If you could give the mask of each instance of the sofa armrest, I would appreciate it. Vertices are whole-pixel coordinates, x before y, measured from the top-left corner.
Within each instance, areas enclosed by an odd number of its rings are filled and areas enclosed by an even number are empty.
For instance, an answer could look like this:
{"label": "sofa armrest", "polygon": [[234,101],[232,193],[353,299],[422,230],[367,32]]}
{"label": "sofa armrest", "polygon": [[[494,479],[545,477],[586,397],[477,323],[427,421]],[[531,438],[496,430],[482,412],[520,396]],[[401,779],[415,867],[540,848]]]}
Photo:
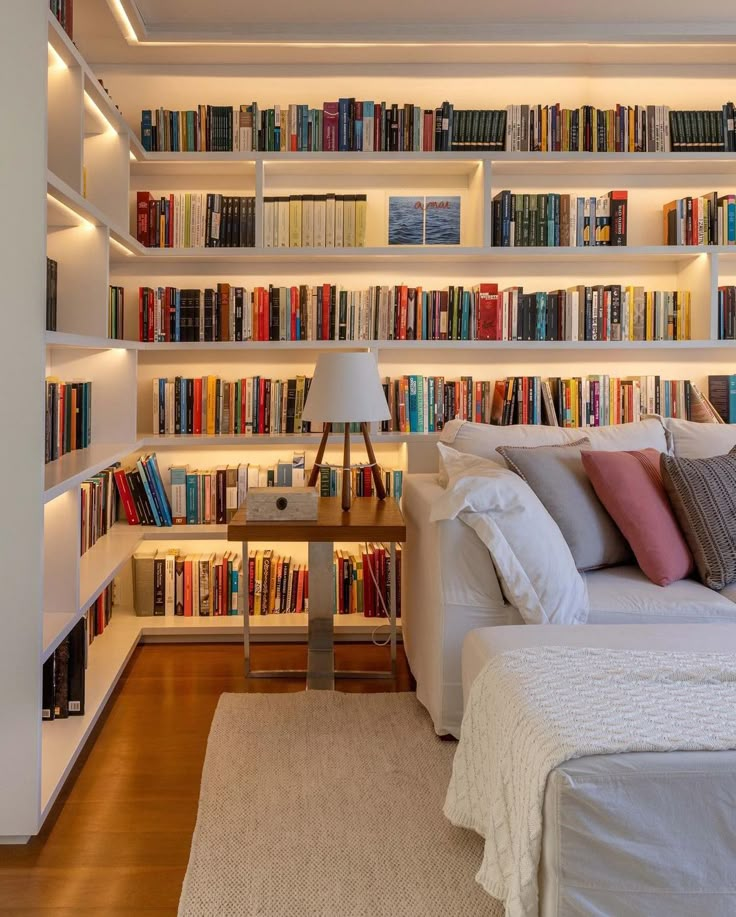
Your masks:
{"label": "sofa armrest", "polygon": [[417,684],[417,694],[432,716],[437,732],[458,734],[462,713],[461,653],[464,637],[471,630],[479,627],[523,623],[516,609],[505,602],[489,552],[473,530],[459,520],[430,521],[432,506],[443,490],[436,475],[407,475],[404,482],[402,505],[407,526],[407,540],[404,550],[404,575],[405,593],[402,597],[402,632],[407,657]]}

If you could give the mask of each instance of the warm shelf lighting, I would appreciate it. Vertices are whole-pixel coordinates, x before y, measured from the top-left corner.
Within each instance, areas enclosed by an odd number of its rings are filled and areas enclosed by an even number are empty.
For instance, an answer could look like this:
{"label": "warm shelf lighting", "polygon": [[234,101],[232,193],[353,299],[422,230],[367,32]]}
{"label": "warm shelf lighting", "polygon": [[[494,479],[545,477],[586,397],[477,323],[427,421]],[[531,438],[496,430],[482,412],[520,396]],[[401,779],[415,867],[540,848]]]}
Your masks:
{"label": "warm shelf lighting", "polygon": [[137,161],[137,157],[136,156],[132,150],[130,150],[129,153],[129,157],[131,161]]}
{"label": "warm shelf lighting", "polygon": [[95,229],[94,224],[57,198],[50,193],[47,192],[47,200],[51,202],[58,207],[72,215],[79,225],[87,229]]}
{"label": "warm shelf lighting", "polygon": [[85,103],[95,114],[97,116],[103,120],[107,126],[108,133],[109,132],[117,133],[117,129],[90,96],[85,89],[84,95],[85,99]]}
{"label": "warm shelf lighting", "polygon": [[116,239],[110,236],[110,242],[125,253],[126,255],[131,256],[135,253],[127,247]]}
{"label": "warm shelf lighting", "polygon": [[122,0],[109,0],[114,15],[122,31],[125,38],[130,42],[138,43],[138,37],[121,1]]}
{"label": "warm shelf lighting", "polygon": [[48,51],[49,57],[52,62],[52,66],[56,69],[68,69],[67,65],[53,46],[48,42]]}

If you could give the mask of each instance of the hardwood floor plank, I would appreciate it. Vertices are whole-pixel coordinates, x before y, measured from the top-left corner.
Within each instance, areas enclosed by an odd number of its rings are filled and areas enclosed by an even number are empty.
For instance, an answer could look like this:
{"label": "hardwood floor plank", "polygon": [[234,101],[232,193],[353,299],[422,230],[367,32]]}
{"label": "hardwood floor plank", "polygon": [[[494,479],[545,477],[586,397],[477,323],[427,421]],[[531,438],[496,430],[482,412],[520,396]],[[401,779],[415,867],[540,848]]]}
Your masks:
{"label": "hardwood floor plank", "polygon": [[[220,695],[225,692],[272,693],[304,690],[304,679],[244,679],[241,645],[219,644],[142,645],[135,651],[100,722],[39,836],[22,846],[0,848],[0,917],[165,917],[175,916],[196,818],[201,775],[209,729]],[[388,667],[388,649],[357,643],[336,647],[336,667],[368,670]],[[302,645],[258,645],[254,649],[253,665],[266,668],[302,667],[307,653]],[[397,681],[365,679],[337,679],[337,690],[365,692],[414,689],[413,682],[401,646]]]}

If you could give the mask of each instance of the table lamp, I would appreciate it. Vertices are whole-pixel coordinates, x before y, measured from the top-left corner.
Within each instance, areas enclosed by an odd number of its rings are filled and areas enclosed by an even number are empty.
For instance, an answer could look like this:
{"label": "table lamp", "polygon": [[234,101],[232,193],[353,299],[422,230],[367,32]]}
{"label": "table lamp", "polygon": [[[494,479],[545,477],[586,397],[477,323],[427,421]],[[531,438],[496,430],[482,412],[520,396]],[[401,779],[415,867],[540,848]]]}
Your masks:
{"label": "table lamp", "polygon": [[347,512],[351,506],[350,423],[359,423],[363,435],[377,495],[380,500],[386,499],[386,491],[378,469],[368,430],[368,422],[391,419],[373,354],[366,352],[330,352],[319,354],[302,415],[304,421],[324,422],[323,434],[309,481],[309,487],[316,484],[332,424],[345,423],[342,475],[342,509]]}

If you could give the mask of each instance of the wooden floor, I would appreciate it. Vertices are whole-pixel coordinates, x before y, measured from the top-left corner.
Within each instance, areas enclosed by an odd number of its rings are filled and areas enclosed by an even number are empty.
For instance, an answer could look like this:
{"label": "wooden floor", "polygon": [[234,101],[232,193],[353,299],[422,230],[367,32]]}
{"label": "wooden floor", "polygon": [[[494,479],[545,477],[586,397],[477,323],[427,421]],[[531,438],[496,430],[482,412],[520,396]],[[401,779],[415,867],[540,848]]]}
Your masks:
{"label": "wooden floor", "polygon": [[[67,783],[41,834],[22,847],[0,847],[0,914],[18,917],[71,917],[95,915],[151,917],[175,916],[195,822],[201,772],[210,724],[221,692],[303,691],[303,679],[275,679],[243,680],[242,646],[227,644],[149,645],[137,649],[84,756]],[[336,667],[368,670],[387,666],[389,650],[361,644],[336,647]],[[255,667],[304,667],[306,652],[302,645],[256,646],[252,649]],[[399,647],[399,674],[396,684],[383,680],[339,679],[337,688],[349,691],[410,690],[413,686],[403,650]]]}

